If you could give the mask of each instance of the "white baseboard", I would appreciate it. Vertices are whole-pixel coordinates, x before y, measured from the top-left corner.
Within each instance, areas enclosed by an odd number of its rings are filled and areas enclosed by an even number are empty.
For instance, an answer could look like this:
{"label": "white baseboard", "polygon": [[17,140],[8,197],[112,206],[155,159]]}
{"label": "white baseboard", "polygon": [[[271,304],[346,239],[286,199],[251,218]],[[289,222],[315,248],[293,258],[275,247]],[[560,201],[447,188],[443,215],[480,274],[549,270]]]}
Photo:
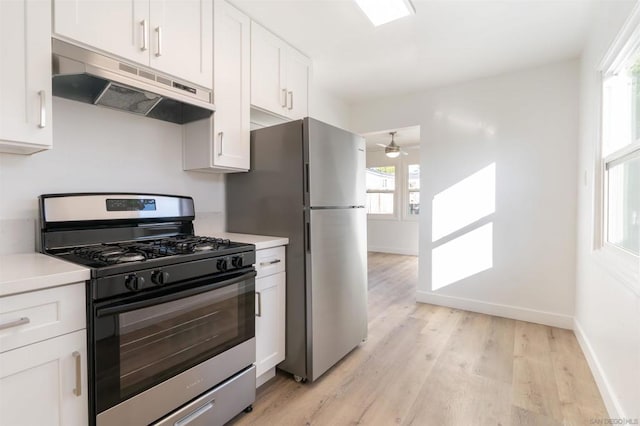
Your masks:
{"label": "white baseboard", "polygon": [[417,291],[416,298],[417,302],[427,303],[491,315],[547,325],[567,329],[572,329],[574,324],[572,316],[554,313],[509,305],[491,303],[477,300],[444,295],[423,291]]}
{"label": "white baseboard", "polygon": [[276,368],[274,367],[269,370],[268,370],[261,375],[256,378],[256,388],[260,387],[262,385],[274,377],[275,377],[276,372]]}
{"label": "white baseboard", "polygon": [[400,248],[383,247],[373,246],[368,246],[368,251],[371,252],[389,253],[391,254],[408,255],[417,256],[418,252],[413,250]]}
{"label": "white baseboard", "polygon": [[610,418],[615,418],[622,419],[626,418],[620,405],[607,379],[604,371],[585,333],[577,319],[574,319],[574,332],[586,359],[597,385],[604,402]]}

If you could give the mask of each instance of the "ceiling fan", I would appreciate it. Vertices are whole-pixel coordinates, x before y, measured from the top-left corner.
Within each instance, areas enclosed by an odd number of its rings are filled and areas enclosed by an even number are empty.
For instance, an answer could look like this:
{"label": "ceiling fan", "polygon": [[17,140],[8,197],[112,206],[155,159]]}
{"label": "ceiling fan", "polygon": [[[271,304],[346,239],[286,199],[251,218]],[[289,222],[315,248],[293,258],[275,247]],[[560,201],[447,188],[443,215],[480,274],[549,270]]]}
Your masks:
{"label": "ceiling fan", "polygon": [[384,148],[385,148],[385,156],[392,158],[397,158],[400,154],[407,155],[409,154],[403,150],[401,150],[400,146],[395,143],[394,138],[397,132],[394,131],[389,133],[391,136],[391,141],[388,145],[380,144],[376,144]]}

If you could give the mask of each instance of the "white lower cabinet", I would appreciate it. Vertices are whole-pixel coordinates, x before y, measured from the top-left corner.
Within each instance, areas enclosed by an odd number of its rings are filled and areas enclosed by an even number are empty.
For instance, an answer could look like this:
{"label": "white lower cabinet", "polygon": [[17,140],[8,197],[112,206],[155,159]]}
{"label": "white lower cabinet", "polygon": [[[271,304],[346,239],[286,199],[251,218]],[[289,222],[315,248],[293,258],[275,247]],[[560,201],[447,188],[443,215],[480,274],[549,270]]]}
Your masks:
{"label": "white lower cabinet", "polygon": [[5,352],[0,355],[0,425],[22,425],[27,426],[56,425],[67,426],[84,425],[88,424],[87,393],[87,375],[86,331],[82,330]]}
{"label": "white lower cabinet", "polygon": [[285,252],[284,246],[260,250],[256,251],[256,269],[258,274],[256,280],[256,367],[257,387],[275,375],[275,368],[277,364],[283,361],[285,357],[286,295]]}
{"label": "white lower cabinet", "polygon": [[88,424],[86,311],[85,284],[81,282],[73,284],[0,297],[0,425],[25,426],[83,426]]}

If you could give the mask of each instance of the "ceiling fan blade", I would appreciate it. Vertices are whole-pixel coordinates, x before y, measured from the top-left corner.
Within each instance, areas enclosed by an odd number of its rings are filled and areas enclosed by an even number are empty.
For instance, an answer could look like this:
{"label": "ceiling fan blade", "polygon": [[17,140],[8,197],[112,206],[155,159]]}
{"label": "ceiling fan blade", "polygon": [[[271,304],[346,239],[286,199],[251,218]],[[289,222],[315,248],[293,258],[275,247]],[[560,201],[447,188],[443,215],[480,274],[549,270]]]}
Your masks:
{"label": "ceiling fan blade", "polygon": [[408,153],[404,151],[400,151],[401,153],[402,154],[406,156],[406,155],[410,155]]}
{"label": "ceiling fan blade", "polygon": [[385,148],[387,147],[387,145],[379,143],[378,143],[375,145]]}

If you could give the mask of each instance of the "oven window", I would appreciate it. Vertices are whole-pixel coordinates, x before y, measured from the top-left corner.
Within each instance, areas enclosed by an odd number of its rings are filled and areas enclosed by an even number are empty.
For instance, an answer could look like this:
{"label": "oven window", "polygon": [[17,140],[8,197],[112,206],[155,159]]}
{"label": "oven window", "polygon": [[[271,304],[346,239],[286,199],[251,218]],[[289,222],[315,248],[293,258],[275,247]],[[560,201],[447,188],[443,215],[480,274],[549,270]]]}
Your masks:
{"label": "oven window", "polygon": [[[97,319],[96,342],[97,404],[98,412],[106,409],[210,358],[254,336],[254,321],[253,278],[248,286],[249,280],[180,299]],[[100,329],[113,331],[100,339]]]}

